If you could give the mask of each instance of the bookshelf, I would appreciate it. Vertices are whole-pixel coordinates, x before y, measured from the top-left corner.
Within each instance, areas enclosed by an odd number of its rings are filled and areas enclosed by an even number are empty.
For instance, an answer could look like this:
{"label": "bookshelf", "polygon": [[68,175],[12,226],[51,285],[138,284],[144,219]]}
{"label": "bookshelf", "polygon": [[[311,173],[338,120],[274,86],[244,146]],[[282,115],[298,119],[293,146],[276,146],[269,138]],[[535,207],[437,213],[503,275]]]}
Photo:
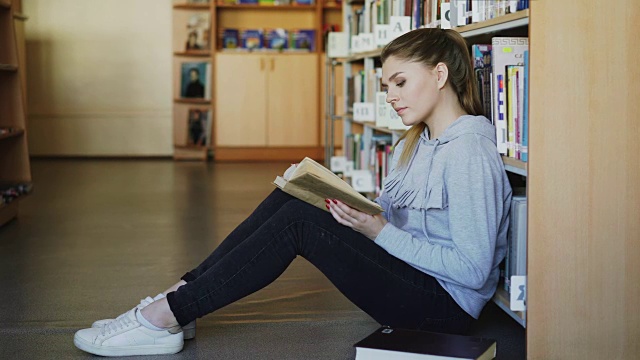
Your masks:
{"label": "bookshelf", "polygon": [[[173,142],[174,146],[173,156],[174,160],[193,160],[206,161],[213,146],[213,104],[211,96],[212,86],[212,41],[211,22],[213,11],[212,3],[190,3],[186,0],[173,0],[172,18],[173,38],[172,42],[173,58]],[[203,85],[203,91],[188,91],[186,87],[191,86],[190,82],[195,82]],[[192,77],[192,69],[196,69],[198,77]]]}
{"label": "bookshelf", "polygon": [[26,123],[24,62],[25,62],[23,27],[26,16],[20,13],[20,1],[14,1],[2,0],[0,4],[0,65],[0,192],[0,227],[18,216],[19,204],[24,196],[30,192],[31,186],[31,174],[27,140]]}
{"label": "bookshelf", "polygon": [[[639,69],[635,61],[640,52],[639,24],[634,20],[640,13],[640,4],[631,0],[585,6],[548,0],[530,1],[530,9],[479,23],[455,28],[472,44],[504,34],[509,36],[528,35],[530,40],[529,127],[529,161],[525,163],[503,156],[505,169],[515,177],[524,178],[528,200],[527,225],[527,311],[511,312],[508,292],[499,287],[493,301],[525,329],[528,359],[635,359],[640,353],[640,346],[635,341],[640,335],[640,317],[636,310],[640,302],[640,208],[640,162],[639,127],[636,119],[640,109]],[[372,126],[353,123],[348,110],[335,114],[345,122],[343,132],[386,131]],[[360,69],[364,60],[380,56],[378,50],[341,59],[348,77],[350,68]],[[347,2],[344,13],[351,13],[356,4]],[[346,100],[343,108],[350,108]]]}
{"label": "bookshelf", "polygon": [[[213,76],[214,138],[214,156],[217,161],[297,161],[306,156],[318,159],[323,158],[321,119],[322,114],[321,99],[322,70],[324,53],[324,28],[330,24],[341,25],[341,5],[335,2],[317,1],[309,5],[297,4],[293,1],[288,4],[278,5],[215,3],[212,20],[214,51],[212,55],[214,66]],[[265,36],[271,29],[283,29],[287,31],[289,49],[282,50],[264,49],[247,50],[243,45],[242,30],[262,30]],[[299,49],[291,50],[293,34],[301,30],[313,30],[312,40],[313,48],[309,50]],[[231,37],[224,30],[237,30],[239,48],[228,48],[227,43]]]}

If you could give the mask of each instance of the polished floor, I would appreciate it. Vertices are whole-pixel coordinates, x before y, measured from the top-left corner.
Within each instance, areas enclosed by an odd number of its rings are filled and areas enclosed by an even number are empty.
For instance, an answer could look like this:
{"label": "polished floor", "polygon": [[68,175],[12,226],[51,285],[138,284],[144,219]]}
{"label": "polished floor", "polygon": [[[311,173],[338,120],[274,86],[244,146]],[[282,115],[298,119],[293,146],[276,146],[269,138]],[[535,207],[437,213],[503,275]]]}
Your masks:
{"label": "polished floor", "polygon": [[[112,317],[132,307],[143,297],[156,294],[177,281],[181,275],[207,256],[224,238],[273,188],[270,182],[287,168],[288,164],[229,164],[174,162],[167,160],[41,160],[32,161],[34,193],[21,202],[19,217],[0,229],[0,359],[83,359],[93,357],[73,347],[73,333],[98,319]],[[197,339],[186,342],[182,353],[162,358],[189,359],[353,359],[355,355],[353,344],[377,328],[377,324],[340,294],[324,276],[303,259],[297,259],[278,280],[262,290],[199,320]],[[486,308],[472,334],[498,339],[498,359],[524,359],[524,330],[491,303]]]}

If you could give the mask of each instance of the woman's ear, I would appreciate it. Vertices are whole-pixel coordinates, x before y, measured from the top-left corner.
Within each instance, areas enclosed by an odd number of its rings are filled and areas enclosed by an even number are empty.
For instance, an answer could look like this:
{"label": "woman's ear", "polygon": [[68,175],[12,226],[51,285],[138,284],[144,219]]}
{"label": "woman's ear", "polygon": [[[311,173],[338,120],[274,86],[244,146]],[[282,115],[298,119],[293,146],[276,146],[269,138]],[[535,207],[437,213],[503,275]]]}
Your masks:
{"label": "woman's ear", "polygon": [[438,89],[441,90],[444,88],[448,79],[448,68],[446,64],[442,63],[438,63],[435,68],[435,73],[436,71]]}

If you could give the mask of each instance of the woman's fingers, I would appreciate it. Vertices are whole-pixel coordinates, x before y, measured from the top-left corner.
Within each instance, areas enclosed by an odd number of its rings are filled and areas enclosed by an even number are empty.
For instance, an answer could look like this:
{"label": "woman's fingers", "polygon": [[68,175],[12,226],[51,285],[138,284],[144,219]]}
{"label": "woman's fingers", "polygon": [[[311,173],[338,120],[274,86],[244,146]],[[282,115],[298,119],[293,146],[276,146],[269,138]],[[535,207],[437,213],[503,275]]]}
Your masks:
{"label": "woman's fingers", "polygon": [[328,200],[329,207],[332,214],[336,220],[340,219],[339,223],[349,226],[355,229],[359,224],[363,224],[366,220],[366,215],[357,210],[353,209],[347,205],[339,201],[335,200]]}
{"label": "woman's fingers", "polygon": [[338,209],[334,206],[327,205],[331,214],[337,222],[343,225],[348,226],[353,228],[353,224],[343,217],[344,214]]}

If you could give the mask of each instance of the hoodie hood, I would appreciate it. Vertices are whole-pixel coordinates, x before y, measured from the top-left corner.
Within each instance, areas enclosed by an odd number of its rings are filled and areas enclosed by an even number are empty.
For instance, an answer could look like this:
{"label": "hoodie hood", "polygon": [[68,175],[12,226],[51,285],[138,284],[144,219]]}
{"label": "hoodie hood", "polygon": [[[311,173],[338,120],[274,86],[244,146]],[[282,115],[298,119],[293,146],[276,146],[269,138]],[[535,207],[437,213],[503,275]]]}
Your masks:
{"label": "hoodie hood", "polygon": [[463,115],[455,121],[447,128],[445,130],[438,139],[429,140],[427,129],[421,134],[421,140],[427,144],[433,143],[437,140],[440,145],[445,144],[463,135],[470,134],[475,134],[485,137],[490,140],[496,145],[496,139],[495,128],[486,117],[481,116]]}
{"label": "hoodie hood", "polygon": [[[427,128],[420,136],[420,140],[413,153],[407,166],[398,168],[398,160],[404,146],[404,140],[399,143],[394,150],[392,169],[385,180],[384,189],[391,200],[390,205],[399,208],[407,207],[413,209],[426,210],[429,196],[434,187],[430,185],[430,179],[435,168],[439,174],[443,173],[447,158],[446,154],[436,157],[445,148],[453,145],[457,139],[469,136],[475,138],[479,137],[488,140],[495,148],[496,144],[495,128],[485,116],[463,115],[455,121],[437,139],[429,139]],[[442,183],[442,179],[439,179],[438,183]]]}

